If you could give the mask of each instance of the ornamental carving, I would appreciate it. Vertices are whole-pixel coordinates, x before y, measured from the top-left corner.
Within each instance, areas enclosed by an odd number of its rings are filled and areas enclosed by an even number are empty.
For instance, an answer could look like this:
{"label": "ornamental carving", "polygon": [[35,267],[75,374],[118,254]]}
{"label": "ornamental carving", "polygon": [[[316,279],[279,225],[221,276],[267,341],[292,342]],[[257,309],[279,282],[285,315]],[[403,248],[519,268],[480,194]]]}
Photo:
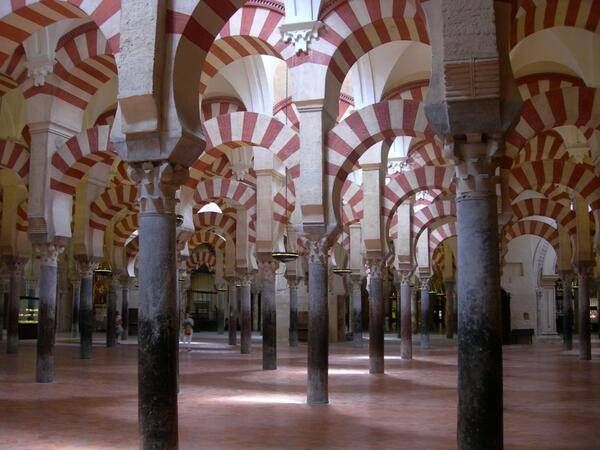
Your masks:
{"label": "ornamental carving", "polygon": [[188,169],[178,164],[174,164],[167,161],[156,162],[130,163],[129,171],[129,175],[132,180],[139,185],[140,190],[139,194],[140,208],[140,212],[175,213],[175,208],[177,201],[176,196],[176,192],[189,176]]}

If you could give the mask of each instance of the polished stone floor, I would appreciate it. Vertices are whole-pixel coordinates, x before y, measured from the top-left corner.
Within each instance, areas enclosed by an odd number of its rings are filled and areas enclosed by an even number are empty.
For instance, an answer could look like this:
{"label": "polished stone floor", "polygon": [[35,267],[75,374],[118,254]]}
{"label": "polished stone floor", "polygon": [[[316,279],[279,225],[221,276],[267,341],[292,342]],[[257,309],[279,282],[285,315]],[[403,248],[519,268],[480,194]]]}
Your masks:
{"label": "polished stone floor", "polygon": [[[386,341],[386,375],[368,375],[368,346],[358,351],[345,343],[330,346],[330,405],[310,407],[305,404],[306,345],[291,350],[284,341],[279,344],[279,370],[270,372],[260,370],[260,342],[255,342],[252,355],[241,355],[226,345],[224,337],[207,334],[196,337],[193,351],[180,353],[181,389],[179,401],[180,448],[233,449],[327,449],[455,449],[456,405],[456,348],[439,335],[432,340],[433,348],[427,351],[416,349],[413,362],[399,359],[399,342],[393,338]],[[0,449],[137,449],[137,346],[131,341],[111,349],[104,348],[99,341],[91,361],[78,360],[78,346],[61,338],[56,348],[56,383],[42,386],[33,382],[35,347],[33,342],[22,343],[19,355],[0,354]],[[594,361],[580,362],[574,353],[564,354],[556,342],[504,348],[505,407],[505,449],[600,449],[600,343],[594,341]]]}

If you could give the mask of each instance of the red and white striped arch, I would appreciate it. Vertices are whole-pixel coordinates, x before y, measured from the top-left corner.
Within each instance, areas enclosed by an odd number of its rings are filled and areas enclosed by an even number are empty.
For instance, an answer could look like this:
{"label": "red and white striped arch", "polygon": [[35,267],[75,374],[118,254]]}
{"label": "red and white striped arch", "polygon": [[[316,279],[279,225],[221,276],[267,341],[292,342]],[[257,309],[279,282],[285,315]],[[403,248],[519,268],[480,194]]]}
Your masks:
{"label": "red and white striped arch", "polygon": [[100,114],[96,119],[93,126],[107,125],[112,126],[113,124],[117,109],[115,108],[117,107],[111,107],[110,109]]}
{"label": "red and white striped arch", "polygon": [[298,133],[291,128],[275,118],[254,112],[237,112],[219,116],[203,123],[203,127],[206,144],[205,152],[210,153],[211,149],[218,147],[233,149],[248,146],[262,147],[270,150],[284,163],[299,150],[300,141]]}
{"label": "red and white striped arch", "polygon": [[189,269],[198,269],[203,266],[206,266],[211,273],[215,270],[216,262],[216,255],[212,252],[204,250],[199,250],[191,253],[187,259],[186,264]]}
{"label": "red and white striped arch", "polygon": [[564,160],[568,159],[569,155],[564,146],[564,142],[561,136],[555,130],[548,130],[537,135],[532,138],[518,154],[513,163],[513,168],[528,162],[547,160],[551,159]]}
{"label": "red and white striped arch", "polygon": [[104,231],[112,218],[118,213],[124,209],[135,211],[137,210],[137,202],[138,188],[133,185],[121,185],[107,188],[90,206],[90,216],[89,223],[90,227],[99,230]]}
{"label": "red and white striped arch", "polygon": [[0,97],[4,96],[3,95],[17,87],[18,87],[19,84],[14,80],[10,77],[0,73]]}
{"label": "red and white striped arch", "polygon": [[188,247],[191,252],[197,247],[203,244],[207,244],[211,246],[215,249],[224,249],[225,242],[220,236],[213,232],[208,230],[201,230],[195,232],[192,236],[188,242]]}
{"label": "red and white striped arch", "polygon": [[217,96],[208,98],[202,100],[202,107],[201,109],[202,119],[206,121],[218,116],[240,111],[245,111],[246,109],[243,103],[237,98],[229,96]]}
{"label": "red and white striped arch", "polygon": [[115,246],[124,246],[126,242],[131,236],[134,231],[139,228],[138,212],[133,212],[128,214],[116,223],[113,229],[114,239],[113,241]]}
{"label": "red and white striped arch", "polygon": [[588,130],[597,128],[600,124],[600,95],[597,89],[576,87],[568,87],[543,93],[524,102],[519,120],[513,131],[506,138],[507,145],[506,149],[505,166],[510,167],[510,162],[516,158],[519,152],[531,138],[543,132],[559,126],[572,125]]}
{"label": "red and white striped arch", "polygon": [[581,79],[577,77],[569,75],[550,72],[551,73],[537,73],[521,77],[516,80],[522,99],[526,100],[549,91],[562,89],[569,87],[585,87],[585,82]]}
{"label": "red and white striped arch", "polygon": [[343,184],[342,193],[342,223],[344,227],[357,222],[363,218],[363,199],[364,195],[361,186],[347,179]]}
{"label": "red and white striped arch", "polygon": [[22,179],[24,184],[28,185],[28,179],[30,163],[30,151],[21,145],[11,141],[0,140],[0,167],[8,169],[14,172]]}
{"label": "red and white striped arch", "polygon": [[451,217],[456,218],[456,206],[454,200],[439,200],[434,202],[426,207],[421,209],[413,215],[412,229],[412,233],[414,237],[415,245],[418,240],[419,236],[423,230],[429,227],[436,222]]}
{"label": "red and white striped arch", "polygon": [[245,183],[229,178],[213,178],[199,183],[194,194],[194,200],[197,205],[212,199],[228,199],[247,210],[256,207],[256,192],[255,188]]}
{"label": "red and white striped arch", "polygon": [[[273,199],[273,221],[285,225],[289,223],[289,220],[296,206],[296,193],[294,181],[294,177],[289,177],[286,190],[285,182],[284,184],[275,195]],[[299,174],[299,166],[296,166],[296,170]]]}
{"label": "red and white striped arch", "polygon": [[567,188],[563,186],[550,183],[546,183],[537,191],[543,194],[547,198],[566,207],[570,207],[571,203],[571,197],[569,193]]}
{"label": "red and white striped arch", "polygon": [[443,224],[431,231],[429,235],[429,243],[430,255],[433,255],[435,251],[440,245],[441,243],[450,238],[457,236],[456,221]]}
{"label": "red and white striped arch", "polygon": [[570,234],[576,233],[576,215],[571,209],[561,204],[548,199],[540,198],[530,198],[516,203],[512,205],[513,221],[520,221],[531,216],[543,216],[553,219]]}
{"label": "red and white striped arch", "polygon": [[511,32],[511,47],[515,46],[522,40],[538,31],[554,27],[574,27],[587,30],[596,33],[600,32],[600,5],[597,0],[521,0]]}
{"label": "red and white striped arch", "polygon": [[548,242],[555,250],[558,254],[559,242],[558,231],[550,225],[544,222],[536,220],[523,220],[504,227],[503,234],[502,244],[505,249],[507,245],[511,240],[521,236],[530,235],[536,236],[542,238]]}
{"label": "red and white striped arch", "polygon": [[52,154],[50,172],[50,185],[51,189],[71,195],[75,195],[75,186],[88,172],[92,166],[98,163],[112,165],[117,155],[110,141],[110,126],[104,125],[102,126],[94,127],[76,135],[70,139],[60,148]]}
{"label": "red and white striped arch", "polygon": [[236,230],[236,219],[227,215],[208,212],[206,213],[194,214],[194,226],[197,231],[207,228],[217,228],[222,230],[227,236],[233,240],[235,240]]}
{"label": "red and white striped arch", "polygon": [[27,212],[28,208],[28,204],[27,200],[23,200],[19,205],[17,209],[17,216],[16,227],[18,231],[24,232],[28,232],[28,214]]}
{"label": "red and white striped arch", "polygon": [[397,86],[385,93],[382,97],[382,101],[385,101],[394,99],[413,100],[421,102],[424,101],[429,88],[429,79],[423,79],[421,80],[414,81]]}
{"label": "red and white striped arch", "polygon": [[515,199],[520,193],[526,190],[537,190],[548,184],[560,185],[573,190],[581,195],[592,210],[600,210],[600,180],[589,167],[581,164],[576,165],[569,161],[553,160],[539,161],[525,164],[511,170],[508,180],[509,194],[511,199]]}
{"label": "red and white striped arch", "polygon": [[435,140],[424,139],[411,146],[408,152],[408,156],[406,162],[409,168],[414,169],[428,165],[439,166],[445,166],[451,163],[444,157],[441,145]]}
{"label": "red and white striped arch", "polygon": [[18,46],[33,33],[58,21],[68,19],[91,18],[102,32],[108,42],[111,53],[117,53],[119,48],[120,4],[120,0],[68,0],[64,1],[54,0],[33,1],[29,0],[0,1],[0,67],[10,57]]}
{"label": "red and white striped arch", "polygon": [[273,116],[279,120],[283,123],[288,124],[296,131],[300,130],[299,129],[299,118],[296,106],[294,104],[291,97],[287,97],[287,98],[280,101],[275,104],[273,108]]}

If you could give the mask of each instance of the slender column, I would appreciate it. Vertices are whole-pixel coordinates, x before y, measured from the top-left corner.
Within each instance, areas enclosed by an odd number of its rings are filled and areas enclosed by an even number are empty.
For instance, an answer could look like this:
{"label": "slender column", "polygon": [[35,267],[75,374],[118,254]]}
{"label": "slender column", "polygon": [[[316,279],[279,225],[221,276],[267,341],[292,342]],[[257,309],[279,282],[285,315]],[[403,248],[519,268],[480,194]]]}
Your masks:
{"label": "slender column", "polygon": [[106,343],[106,347],[112,347],[116,345],[116,326],[115,322],[117,310],[117,275],[108,275],[111,277],[109,281],[108,301],[107,306],[107,314]]}
{"label": "slender column", "polygon": [[226,277],[228,284],[229,313],[228,332],[228,339],[229,345],[237,346],[237,324],[238,320],[237,301],[237,290],[236,281],[235,277]]}
{"label": "slender column", "polygon": [[318,240],[306,240],[309,248],[308,269],[308,370],[307,404],[328,404],[328,367],[329,321],[327,287],[328,283],[327,266],[327,250],[325,238]]}
{"label": "slender column", "polygon": [[71,280],[72,288],[72,313],[71,336],[74,338],[78,337],[79,333],[79,311],[80,301],[81,281],[78,277]]}
{"label": "slender column", "polygon": [[411,297],[410,272],[401,271],[403,272],[398,272],[399,278],[398,288],[400,307],[400,315],[401,319],[400,323],[401,343],[401,358],[407,360],[412,359],[412,310]]}
{"label": "slender column", "polygon": [[287,277],[288,287],[289,285],[290,305],[289,334],[289,347],[298,347],[298,287],[299,281],[297,277]]}
{"label": "slender column", "polygon": [[[5,273],[4,276],[0,276],[0,343],[3,339],[3,334],[6,323],[6,316],[5,305],[6,291],[5,293],[6,285],[4,279],[7,275]],[[8,293],[10,296],[10,287],[8,287]],[[8,286],[10,285],[10,281],[8,281]]]}
{"label": "slender column", "polygon": [[130,178],[140,186],[139,253],[138,366],[138,394],[140,447],[144,449],[178,448],[178,409],[177,405],[178,349],[178,317],[176,293],[178,280],[177,276],[175,196],[177,188],[189,176],[186,168],[166,162],[148,162],[140,164],[130,164]]}
{"label": "slender column", "polygon": [[353,347],[360,348],[363,346],[363,335],[362,312],[362,281],[360,275],[351,275],[351,293],[352,321],[353,343]]}
{"label": "slender column", "polygon": [[461,141],[452,152],[462,158],[457,163],[457,225],[459,322],[458,327],[458,448],[462,450],[486,449],[497,450],[503,448],[503,410],[502,355],[498,231],[496,185],[491,175],[495,169],[489,156],[495,154],[498,149],[497,142],[482,143],[477,136],[469,136],[469,142]]}
{"label": "slender column", "polygon": [[383,263],[381,258],[374,258],[367,260],[367,271],[369,283],[369,349],[370,373],[375,374],[384,373],[384,323],[385,317],[382,290],[382,279]]}
{"label": "slender column", "polygon": [[241,316],[240,320],[241,324],[241,334],[240,338],[241,346],[241,354],[251,354],[251,332],[252,327],[251,306],[251,284],[252,276],[246,272],[240,275],[240,294]]}
{"label": "slender column", "polygon": [[590,312],[590,291],[589,286],[592,273],[593,261],[582,261],[574,263],[578,276],[578,293],[579,315],[579,360],[591,360],[591,335]]}
{"label": "slender column", "polygon": [[255,291],[253,292],[252,293],[252,326],[253,330],[258,331],[259,331],[260,327],[259,322],[259,297],[260,293],[259,291]]}
{"label": "slender column", "polygon": [[417,302],[417,291],[416,286],[411,286],[411,324],[413,332],[417,332],[418,330],[418,326],[419,326],[417,318],[417,309],[418,311]]}
{"label": "slender column", "polygon": [[429,323],[430,307],[429,285],[430,279],[429,275],[420,275],[421,293],[420,328],[420,347],[423,349],[430,349]]}
{"label": "slender column", "polygon": [[18,335],[18,328],[20,301],[20,297],[22,288],[23,272],[23,268],[27,260],[26,258],[12,257],[5,257],[5,262],[10,275],[10,289],[8,305],[7,340],[7,353],[17,353],[19,340]]}
{"label": "slender column", "polygon": [[454,281],[445,281],[446,304],[445,305],[445,319],[446,337],[449,339],[453,339],[454,335],[454,288],[455,284]]}
{"label": "slender column", "polygon": [[55,339],[57,276],[57,264],[58,258],[64,247],[49,243],[51,244],[43,244],[38,246],[40,261],[40,297],[38,319],[37,355],[36,366],[36,382],[41,383],[50,383],[54,381],[54,362],[53,351]]}
{"label": "slender column", "polygon": [[81,278],[80,304],[79,311],[80,350],[80,359],[90,359],[92,354],[92,347],[94,320],[93,297],[93,263],[89,258],[81,257],[77,259],[78,268]]}
{"label": "slender column", "polygon": [[262,310],[261,314],[262,318],[262,333],[263,337],[262,342],[263,370],[273,370],[277,369],[277,348],[276,325],[275,281],[275,279],[278,263],[269,255],[259,255],[258,267],[261,275]]}
{"label": "slender column", "polygon": [[123,331],[121,339],[124,341],[128,339],[128,323],[129,301],[129,292],[131,281],[131,279],[128,274],[124,273],[118,278],[121,284],[122,300],[121,311],[122,323]]}
{"label": "slender column", "polygon": [[573,316],[572,293],[573,272],[569,270],[560,272],[563,283],[563,348],[566,350],[572,350],[573,346]]}
{"label": "slender column", "polygon": [[225,324],[225,317],[224,313],[225,307],[225,300],[227,292],[227,285],[223,283],[218,283],[216,287],[217,289],[217,308],[216,312],[217,328],[217,332],[220,336],[224,334]]}

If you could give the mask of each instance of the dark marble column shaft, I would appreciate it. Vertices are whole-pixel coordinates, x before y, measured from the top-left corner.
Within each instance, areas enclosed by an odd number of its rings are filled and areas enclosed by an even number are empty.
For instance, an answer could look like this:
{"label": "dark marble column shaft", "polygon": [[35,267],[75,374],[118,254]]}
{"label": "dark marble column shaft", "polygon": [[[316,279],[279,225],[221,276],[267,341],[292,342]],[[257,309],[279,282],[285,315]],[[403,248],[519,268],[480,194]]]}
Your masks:
{"label": "dark marble column shaft", "polygon": [[454,335],[454,295],[455,285],[454,281],[445,281],[445,292],[446,296],[445,311],[445,325],[446,337],[449,339],[453,339]]}
{"label": "dark marble column shaft", "polygon": [[563,348],[566,350],[572,350],[573,346],[573,315],[572,292],[573,271],[562,271],[561,276],[563,283]]}
{"label": "dark marble column shaft", "polygon": [[78,264],[81,276],[81,287],[80,298],[79,319],[80,341],[80,359],[91,359],[92,351],[92,346],[94,322],[93,293],[93,267],[91,261],[79,261]]}
{"label": "dark marble column shaft", "polygon": [[131,280],[127,274],[125,274],[120,277],[122,298],[121,312],[123,332],[121,338],[123,341],[128,339],[128,329],[129,325],[128,321],[129,311],[129,292]]}
{"label": "dark marble column shaft", "polygon": [[55,340],[56,316],[57,272],[57,259],[63,248],[50,244],[39,245],[40,259],[40,287],[38,321],[37,355],[36,364],[36,382],[41,383],[50,383],[54,381],[54,357],[53,353]]}
{"label": "dark marble column shaft", "polygon": [[81,279],[74,279],[71,281],[72,287],[72,311],[71,332],[71,336],[75,338],[79,336],[79,311],[80,301],[81,283]]}
{"label": "dark marble column shaft", "polygon": [[117,310],[117,289],[116,280],[113,275],[109,281],[109,286],[107,308],[107,318],[106,347],[112,347],[116,345],[116,324],[115,322]]}
{"label": "dark marble column shaft", "polygon": [[251,278],[249,274],[244,274],[241,276],[240,293],[240,298],[241,314],[240,321],[241,329],[240,338],[241,354],[251,354],[252,323],[251,308]]}
{"label": "dark marble column shaft", "polygon": [[325,240],[307,240],[309,248],[308,275],[308,341],[307,362],[308,366],[307,399],[307,404],[325,404],[329,403],[328,394],[328,360],[329,338],[329,320],[327,288],[328,284],[327,263],[327,249]]}
{"label": "dark marble column shaft", "polygon": [[591,360],[591,334],[590,311],[590,279],[592,272],[593,262],[589,261],[574,263],[578,276],[578,285],[579,339],[579,360]]}
{"label": "dark marble column shaft", "polygon": [[237,345],[238,312],[238,307],[237,303],[238,301],[236,279],[233,277],[229,277],[228,280],[228,310],[229,314],[228,327],[228,343],[233,346]]}
{"label": "dark marble column shaft", "polygon": [[363,346],[363,334],[362,311],[362,281],[360,275],[351,275],[351,296],[352,318],[353,347],[360,348]]}
{"label": "dark marble column shaft", "polygon": [[420,347],[423,349],[430,349],[429,321],[430,311],[430,302],[429,285],[430,279],[428,275],[426,276],[421,276],[420,281],[421,286],[420,321]]}
{"label": "dark marble column shaft", "polygon": [[259,297],[260,293],[257,291],[253,292],[252,293],[252,329],[256,331],[259,331],[260,327],[259,322]]}
{"label": "dark marble column shaft", "polygon": [[289,347],[298,347],[298,286],[299,280],[295,277],[289,277],[287,280],[289,287],[289,303],[290,307],[289,326]]}
{"label": "dark marble column shaft", "polygon": [[369,351],[370,373],[375,374],[384,373],[384,335],[385,317],[382,287],[382,277],[383,263],[381,259],[373,259],[367,261],[369,289]]}
{"label": "dark marble column shaft", "polygon": [[218,335],[223,335],[225,327],[225,313],[224,315],[225,307],[225,301],[227,293],[227,288],[225,284],[217,284],[217,307],[216,311],[217,331]]}
{"label": "dark marble column shaft", "polygon": [[19,340],[18,333],[18,328],[20,304],[20,297],[22,288],[23,276],[23,267],[26,261],[26,258],[11,257],[6,259],[6,262],[10,278],[8,307],[6,312],[8,316],[7,327],[7,353],[17,353]]}
{"label": "dark marble column shaft", "polygon": [[265,255],[260,257],[258,264],[261,277],[261,289],[262,309],[261,313],[262,319],[262,354],[263,370],[273,370],[277,369],[277,356],[276,311],[276,297],[275,286],[276,270],[279,264],[269,255]]}
{"label": "dark marble column shaft", "polygon": [[399,289],[399,293],[401,324],[400,330],[401,334],[401,358],[407,360],[412,359],[412,320],[411,289],[409,277],[409,274],[400,275]]}

